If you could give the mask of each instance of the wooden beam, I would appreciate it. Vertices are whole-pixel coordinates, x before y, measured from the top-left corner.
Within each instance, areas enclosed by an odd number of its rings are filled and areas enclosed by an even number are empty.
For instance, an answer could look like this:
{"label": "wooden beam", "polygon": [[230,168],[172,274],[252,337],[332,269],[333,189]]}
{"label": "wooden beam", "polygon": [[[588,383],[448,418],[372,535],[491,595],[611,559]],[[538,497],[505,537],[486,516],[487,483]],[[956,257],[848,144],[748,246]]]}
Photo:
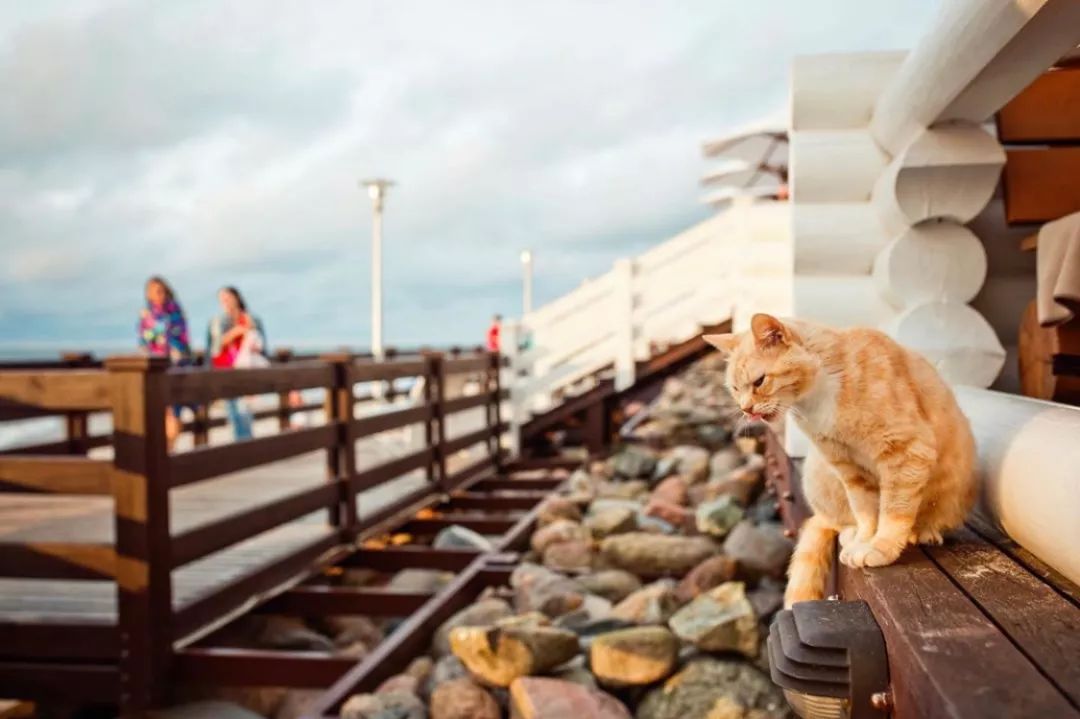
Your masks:
{"label": "wooden beam", "polygon": [[318,361],[297,361],[274,367],[255,369],[229,370],[207,370],[203,368],[173,368],[169,370],[169,402],[182,405],[205,404],[214,400],[250,395],[277,393],[290,390],[330,386],[333,380],[332,366]]}
{"label": "wooden beam", "polygon": [[170,457],[172,482],[171,486],[175,488],[225,474],[263,465],[332,446],[337,438],[335,425],[322,425],[309,428],[289,431],[281,434],[241,441],[225,445],[199,448]]}
{"label": "wooden beam", "polygon": [[1007,151],[1007,158],[1003,176],[1006,217],[1009,224],[1040,223],[1056,219],[1080,210],[1080,184],[1075,178],[1080,177],[1080,147],[1052,147],[1040,149],[1012,149]]}
{"label": "wooden beam", "polygon": [[464,492],[453,495],[439,507],[451,510],[475,510],[500,512],[510,510],[529,510],[545,499],[548,494],[534,492],[515,495],[504,495],[475,492]]}
{"label": "wooden beam", "polygon": [[496,463],[493,457],[489,456],[484,456],[479,459],[463,467],[458,469],[447,477],[444,483],[445,487],[450,489],[458,487],[467,482],[471,479],[485,473],[490,473],[494,471]]}
{"label": "wooden beam", "polygon": [[490,428],[486,427],[446,441],[444,448],[444,452],[449,455],[478,443],[486,440],[491,437],[500,433],[505,430],[505,425]]}
{"label": "wooden beam", "polygon": [[271,599],[258,608],[257,612],[307,617],[353,615],[367,615],[383,617],[399,617],[408,616],[422,607],[433,595],[425,592],[399,591],[388,589],[374,589],[350,587],[312,585],[295,587]]}
{"label": "wooden beam", "polygon": [[428,406],[420,406],[412,408],[382,413],[356,419],[351,422],[353,432],[357,437],[361,437],[402,427],[430,419],[432,412],[432,408]]}
{"label": "wooden beam", "polygon": [[437,517],[427,518],[414,518],[399,528],[400,532],[421,536],[433,535],[450,526],[459,525],[482,534],[498,535],[508,531],[521,516],[494,518],[483,513],[448,513]]}
{"label": "wooden beam", "polygon": [[374,381],[383,381],[422,375],[427,365],[423,359],[417,360],[389,360],[380,362],[373,360],[358,360],[350,364],[348,379],[352,384]]}
{"label": "wooden beam", "polygon": [[6,697],[43,700],[54,700],[58,698],[74,702],[115,702],[120,692],[120,672],[116,666],[105,664],[8,661],[0,661],[0,684]]}
{"label": "wooden beam", "polygon": [[348,567],[365,568],[383,572],[392,573],[408,568],[435,569],[447,571],[458,572],[466,568],[480,553],[476,550],[454,549],[434,549],[427,547],[409,546],[376,549],[365,547],[341,561],[341,565]]}
{"label": "wooden beam", "polygon": [[116,552],[112,546],[103,545],[50,542],[22,543],[0,543],[0,576],[19,578],[86,580],[113,579],[116,573]]}
{"label": "wooden beam", "polygon": [[401,476],[409,472],[426,466],[432,456],[433,450],[429,446],[418,451],[395,459],[357,473],[351,478],[350,483],[355,491],[359,492],[374,487]]}
{"label": "wooden beam", "polygon": [[107,373],[100,370],[44,370],[40,371],[0,371],[0,398],[9,402],[50,410],[101,410],[110,408],[110,385]]}
{"label": "wooden beam", "polygon": [[997,115],[998,137],[1002,143],[1042,143],[1068,141],[1080,142],[1080,66],[1051,69],[1039,77],[1002,108]]}
{"label": "wooden beam", "polygon": [[281,686],[295,688],[321,689],[330,685],[356,664],[355,658],[317,652],[285,651],[208,647],[191,647],[175,652],[175,674],[178,681],[211,686]]}
{"label": "wooden beam", "polygon": [[24,660],[46,659],[52,661],[116,660],[119,655],[119,632],[115,625],[100,624],[52,623],[31,624],[24,621],[0,621],[0,636],[4,637],[0,649],[0,657],[4,656]]}
{"label": "wooden beam", "polygon": [[42,455],[9,455],[0,457],[0,492],[28,492],[85,495],[111,495],[112,462],[88,459],[80,456],[69,457]]}
{"label": "wooden beam", "polygon": [[553,491],[561,484],[563,480],[553,479],[543,479],[513,478],[507,479],[494,478],[482,480],[471,486],[470,490],[481,492],[505,491],[526,492],[544,492]]}

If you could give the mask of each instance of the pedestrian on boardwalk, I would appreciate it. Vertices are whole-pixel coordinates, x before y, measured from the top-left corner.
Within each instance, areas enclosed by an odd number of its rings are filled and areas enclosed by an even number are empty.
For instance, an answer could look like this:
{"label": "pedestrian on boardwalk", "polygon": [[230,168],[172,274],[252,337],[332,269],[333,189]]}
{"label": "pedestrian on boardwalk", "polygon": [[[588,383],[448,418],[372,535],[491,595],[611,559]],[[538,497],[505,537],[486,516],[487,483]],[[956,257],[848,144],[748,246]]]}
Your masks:
{"label": "pedestrian on boardwalk", "polygon": [[[227,286],[219,290],[218,297],[223,312],[211,320],[208,330],[207,348],[212,367],[219,369],[244,369],[267,366],[269,363],[264,354],[266,343],[261,321],[250,313],[242,296],[235,287]],[[253,415],[248,398],[230,398],[225,401],[226,409],[237,440],[248,439],[253,436]]]}
{"label": "pedestrian on boardwalk", "polygon": [[501,332],[502,316],[499,314],[495,314],[489,327],[487,332],[486,343],[486,347],[489,352],[499,352],[501,344]]}
{"label": "pedestrian on boardwalk", "polygon": [[[182,309],[170,285],[161,277],[156,275],[149,278],[145,285],[145,305],[140,313],[137,326],[139,349],[150,356],[167,358],[175,366],[189,365],[191,361],[191,350],[186,320]],[[173,406],[166,409],[165,422],[167,444],[170,450],[182,428],[180,417],[181,406]]]}

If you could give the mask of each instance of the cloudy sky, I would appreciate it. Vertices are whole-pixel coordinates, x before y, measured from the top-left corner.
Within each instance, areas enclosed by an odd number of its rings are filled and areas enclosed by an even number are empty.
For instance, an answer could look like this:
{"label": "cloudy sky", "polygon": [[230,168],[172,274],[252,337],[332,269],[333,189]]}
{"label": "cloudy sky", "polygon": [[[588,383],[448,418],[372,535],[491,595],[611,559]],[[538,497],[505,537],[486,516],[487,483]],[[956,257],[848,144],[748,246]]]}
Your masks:
{"label": "cloudy sky", "polygon": [[99,347],[130,342],[146,275],[164,273],[177,289],[193,325],[204,328],[220,284],[238,284],[277,343],[365,345],[369,333],[370,205],[356,183],[363,176],[388,175],[398,181],[387,202],[385,269],[387,342],[400,345],[478,341],[492,311],[518,312],[521,248],[535,247],[537,300],[546,300],[708,215],[699,203],[702,139],[784,113],[790,60],[797,53],[910,47],[929,23],[938,0],[717,0],[669,2],[513,0],[285,2],[94,2],[36,0],[0,8],[0,345]]}

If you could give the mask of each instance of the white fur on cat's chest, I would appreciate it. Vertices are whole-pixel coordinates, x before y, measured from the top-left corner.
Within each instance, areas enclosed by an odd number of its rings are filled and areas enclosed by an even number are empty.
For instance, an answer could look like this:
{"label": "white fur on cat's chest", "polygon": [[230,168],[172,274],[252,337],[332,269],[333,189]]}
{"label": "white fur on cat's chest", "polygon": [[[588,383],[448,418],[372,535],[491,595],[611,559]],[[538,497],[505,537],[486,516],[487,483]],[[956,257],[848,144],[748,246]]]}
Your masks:
{"label": "white fur on cat's chest", "polygon": [[830,437],[833,433],[835,427],[837,410],[837,400],[839,389],[839,382],[838,378],[823,373],[811,390],[794,404],[794,415],[797,423],[803,431],[812,437]]}

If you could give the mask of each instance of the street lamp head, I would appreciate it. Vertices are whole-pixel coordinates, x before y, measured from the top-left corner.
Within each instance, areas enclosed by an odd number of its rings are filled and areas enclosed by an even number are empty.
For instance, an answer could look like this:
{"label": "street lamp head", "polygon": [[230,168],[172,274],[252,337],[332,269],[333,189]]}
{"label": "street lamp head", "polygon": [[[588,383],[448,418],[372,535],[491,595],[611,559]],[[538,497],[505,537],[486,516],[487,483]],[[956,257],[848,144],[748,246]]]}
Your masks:
{"label": "street lamp head", "polygon": [[522,264],[530,264],[533,258],[531,250],[526,249],[521,251],[520,255],[520,259]]}
{"label": "street lamp head", "polygon": [[381,204],[382,200],[386,193],[387,189],[396,184],[392,180],[381,178],[371,178],[373,179],[362,180],[360,184],[368,189],[369,198],[376,204]]}

